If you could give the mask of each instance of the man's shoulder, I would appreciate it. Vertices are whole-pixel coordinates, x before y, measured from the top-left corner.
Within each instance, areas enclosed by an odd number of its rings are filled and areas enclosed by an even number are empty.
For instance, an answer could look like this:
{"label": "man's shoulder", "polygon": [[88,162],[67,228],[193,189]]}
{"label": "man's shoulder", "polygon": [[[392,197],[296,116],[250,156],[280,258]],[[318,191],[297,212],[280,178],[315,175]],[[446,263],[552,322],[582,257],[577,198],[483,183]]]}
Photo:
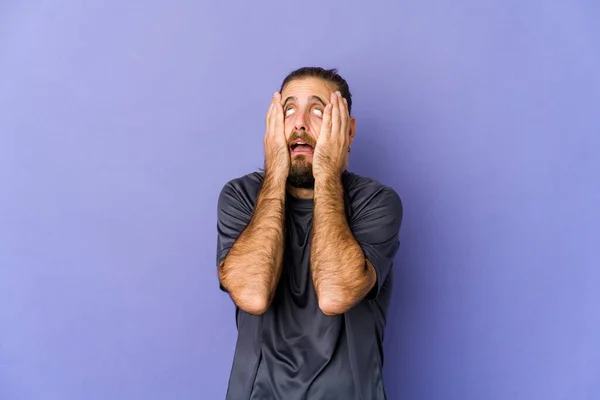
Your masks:
{"label": "man's shoulder", "polygon": [[261,188],[264,176],[263,171],[255,171],[244,175],[235,177],[226,182],[221,189],[219,197],[219,202],[222,204],[228,204],[232,202],[246,204],[251,207],[253,206],[257,198]]}
{"label": "man's shoulder", "polygon": [[383,199],[383,200],[391,202],[400,207],[402,206],[402,202],[398,193],[394,188],[379,181],[373,178],[347,171],[344,175],[344,183],[346,195],[349,202],[354,208],[359,208],[368,204],[375,200]]}
{"label": "man's shoulder", "polygon": [[263,183],[264,175],[262,171],[255,171],[244,175],[235,177],[226,182],[221,191],[232,190],[242,193],[246,193],[250,194],[254,193],[258,193]]}

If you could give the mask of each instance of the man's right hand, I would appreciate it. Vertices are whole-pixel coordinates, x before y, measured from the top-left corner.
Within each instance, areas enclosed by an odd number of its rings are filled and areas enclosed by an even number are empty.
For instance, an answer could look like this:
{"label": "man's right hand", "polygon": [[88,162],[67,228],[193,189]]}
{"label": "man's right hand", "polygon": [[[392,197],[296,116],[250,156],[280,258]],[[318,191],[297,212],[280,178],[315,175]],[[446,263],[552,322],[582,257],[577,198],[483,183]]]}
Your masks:
{"label": "man's right hand", "polygon": [[273,96],[266,118],[266,131],[264,139],[265,157],[265,168],[266,174],[277,179],[286,180],[289,174],[290,166],[290,156],[287,142],[285,137],[283,108],[281,102],[281,94],[277,91]]}

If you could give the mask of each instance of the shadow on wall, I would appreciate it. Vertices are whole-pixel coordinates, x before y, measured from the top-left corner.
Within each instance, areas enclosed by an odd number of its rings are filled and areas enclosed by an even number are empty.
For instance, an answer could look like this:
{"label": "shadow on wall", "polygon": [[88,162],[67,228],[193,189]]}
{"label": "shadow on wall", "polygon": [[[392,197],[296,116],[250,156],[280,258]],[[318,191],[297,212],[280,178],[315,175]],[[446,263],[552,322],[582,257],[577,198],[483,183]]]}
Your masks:
{"label": "shadow on wall", "polygon": [[349,165],[349,170],[358,174],[372,178],[380,181],[384,184],[392,186],[397,190],[399,190],[400,165],[391,158],[389,154],[390,143],[386,143],[385,133],[381,126],[376,122],[376,116],[357,117],[357,133],[352,147]]}
{"label": "shadow on wall", "polygon": [[[419,135],[419,120],[425,117],[413,112],[407,104],[410,94],[404,93],[402,100],[397,96],[385,96],[380,88],[372,88],[360,102],[368,105],[368,109],[360,110],[361,115],[357,115],[357,131],[350,160],[349,170],[363,176],[370,177],[396,190],[403,202],[403,221],[400,234],[400,248],[394,262],[393,281],[393,292],[387,316],[387,323],[384,340],[384,376],[388,398],[396,398],[401,383],[404,393],[411,393],[411,389],[407,387],[416,384],[411,382],[410,371],[402,370],[407,363],[400,361],[407,358],[415,359],[414,353],[420,351],[407,338],[415,336],[408,331],[418,316],[418,309],[422,307],[422,298],[426,298],[424,276],[420,269],[417,255],[420,251],[413,249],[421,244],[418,239],[423,226],[430,224],[428,217],[426,195],[430,192],[422,171],[410,171],[409,166],[421,165],[411,159],[419,156],[420,152],[414,146],[417,142],[411,139]],[[381,98],[391,98],[398,99],[396,104],[384,103]],[[418,203],[419,215],[413,213]]]}

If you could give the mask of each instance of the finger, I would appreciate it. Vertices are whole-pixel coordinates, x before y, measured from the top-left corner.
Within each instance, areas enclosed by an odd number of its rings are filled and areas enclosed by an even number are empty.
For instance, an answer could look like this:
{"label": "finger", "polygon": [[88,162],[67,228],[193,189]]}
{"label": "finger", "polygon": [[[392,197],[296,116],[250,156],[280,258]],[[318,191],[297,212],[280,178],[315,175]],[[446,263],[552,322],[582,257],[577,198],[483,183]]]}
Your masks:
{"label": "finger", "polygon": [[281,103],[281,96],[278,92],[275,97],[274,108],[274,120],[275,132],[273,133],[280,134],[284,134],[284,117],[283,106]]}
{"label": "finger", "polygon": [[330,103],[328,104],[327,104],[324,111],[320,134],[319,138],[325,139],[329,136],[331,131],[332,113],[332,104]]}
{"label": "finger", "polygon": [[331,119],[332,119],[330,136],[337,136],[340,128],[340,118],[339,99],[337,93],[333,93],[332,96],[332,115]]}
{"label": "finger", "polygon": [[339,131],[340,135],[343,135],[344,131],[344,107],[345,107],[344,103],[343,98],[340,91],[336,91],[336,94],[338,98],[338,107],[339,113],[338,117],[339,121]]}
{"label": "finger", "polygon": [[341,110],[341,128],[342,137],[341,139],[343,140],[344,144],[348,141],[349,131],[349,119],[348,104],[346,98],[342,98],[342,101],[340,106]]}
{"label": "finger", "polygon": [[274,97],[272,97],[266,114],[265,116],[265,120],[268,126],[272,112],[274,101]]}
{"label": "finger", "polygon": [[276,107],[276,103],[277,93],[275,93],[271,100],[271,102],[267,116],[267,124],[268,132],[272,134],[273,130],[274,130]]}
{"label": "finger", "polygon": [[336,94],[338,98],[338,130],[339,137],[337,138],[343,140],[344,132],[344,105],[343,98],[340,92],[338,91],[337,90]]}

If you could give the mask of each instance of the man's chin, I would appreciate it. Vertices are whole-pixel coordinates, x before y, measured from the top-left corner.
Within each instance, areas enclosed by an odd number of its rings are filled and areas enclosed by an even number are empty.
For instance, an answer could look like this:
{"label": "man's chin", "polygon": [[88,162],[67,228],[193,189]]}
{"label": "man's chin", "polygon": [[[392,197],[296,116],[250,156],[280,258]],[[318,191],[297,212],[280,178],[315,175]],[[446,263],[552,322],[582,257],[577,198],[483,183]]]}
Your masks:
{"label": "man's chin", "polygon": [[288,178],[287,182],[291,187],[299,189],[310,189],[310,190],[314,189],[314,185],[315,183],[314,178],[305,176],[297,176],[290,175]]}
{"label": "man's chin", "polygon": [[306,189],[314,189],[314,177],[312,171],[312,164],[308,162],[301,160],[294,160],[291,167],[290,172],[288,176],[288,182],[292,187]]}
{"label": "man's chin", "polygon": [[313,154],[311,153],[292,153],[290,154],[292,162],[293,163],[297,162],[308,163],[312,163]]}

